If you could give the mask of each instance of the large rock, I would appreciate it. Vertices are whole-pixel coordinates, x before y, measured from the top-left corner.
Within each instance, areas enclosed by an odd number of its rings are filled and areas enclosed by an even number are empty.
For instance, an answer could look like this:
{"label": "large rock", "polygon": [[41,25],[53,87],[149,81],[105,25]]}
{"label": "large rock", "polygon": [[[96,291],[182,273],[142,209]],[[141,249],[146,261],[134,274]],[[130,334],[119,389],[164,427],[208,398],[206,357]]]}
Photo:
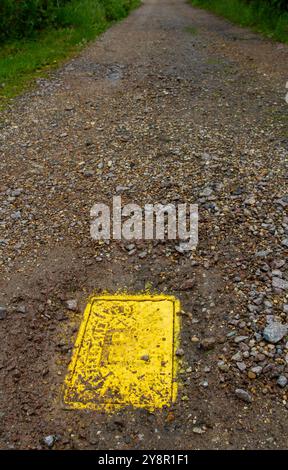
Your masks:
{"label": "large rock", "polygon": [[272,280],[272,286],[277,289],[286,290],[288,290],[288,281],[285,280],[278,277],[273,277]]}
{"label": "large rock", "polygon": [[264,329],[263,334],[264,339],[269,342],[274,344],[278,342],[286,335],[288,330],[288,326],[280,323],[278,322],[272,322]]}
{"label": "large rock", "polygon": [[282,388],[286,387],[288,381],[286,377],[287,376],[281,375],[278,377],[277,384]]}

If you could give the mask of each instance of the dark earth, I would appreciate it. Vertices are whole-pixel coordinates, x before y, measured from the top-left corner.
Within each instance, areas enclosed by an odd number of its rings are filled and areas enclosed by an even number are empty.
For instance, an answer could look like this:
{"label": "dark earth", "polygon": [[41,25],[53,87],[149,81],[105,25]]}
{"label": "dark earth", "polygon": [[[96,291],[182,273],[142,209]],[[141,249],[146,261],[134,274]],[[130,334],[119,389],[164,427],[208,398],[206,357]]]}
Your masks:
{"label": "dark earth", "polygon": [[[288,148],[286,88],[288,48],[191,6],[182,0],[146,0],[126,20],[115,25],[79,55],[46,79],[40,79],[34,89],[14,101],[1,115],[0,206],[0,332],[1,348],[0,371],[0,448],[7,449],[265,449],[287,448],[288,388],[288,345],[287,341],[288,287],[288,225],[287,154]],[[177,401],[171,408],[155,412],[128,409],[109,415],[100,412],[65,410],[62,404],[62,387],[87,298],[93,293],[122,291],[137,292],[149,287],[151,291],[172,294],[180,298],[182,306],[180,389]],[[111,203],[115,194],[121,194],[123,203],[199,203],[199,243],[195,252],[179,253],[177,241],[143,241],[100,243],[90,238],[90,208],[97,202]],[[282,331],[277,341],[264,329],[272,323],[275,332]]]}

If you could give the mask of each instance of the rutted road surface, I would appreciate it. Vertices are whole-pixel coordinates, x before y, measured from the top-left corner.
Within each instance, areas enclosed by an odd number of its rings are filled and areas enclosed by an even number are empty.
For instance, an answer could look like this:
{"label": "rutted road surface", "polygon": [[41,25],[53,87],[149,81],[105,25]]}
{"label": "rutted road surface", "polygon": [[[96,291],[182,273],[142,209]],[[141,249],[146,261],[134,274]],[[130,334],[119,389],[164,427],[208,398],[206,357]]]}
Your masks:
{"label": "rutted road surface", "polygon": [[[287,314],[288,262],[287,128],[288,106],[285,101],[288,47],[269,41],[203,11],[192,8],[182,0],[147,0],[129,18],[113,27],[47,80],[40,80],[36,89],[17,100],[1,119],[0,204],[1,239],[0,324],[1,352],[0,448],[104,449],[259,448],[286,448],[288,355],[286,330]],[[93,292],[125,290],[132,293],[148,286],[153,290],[175,295],[182,302],[180,392],[172,409],[155,412],[124,410],[111,416],[98,412],[64,410],[61,401],[61,389],[87,297]],[[121,194],[124,203],[186,202],[199,204],[199,244],[195,254],[181,254],[175,248],[176,243],[137,242],[134,247],[117,241],[101,245],[90,238],[90,209],[96,201],[111,204],[112,195]]]}

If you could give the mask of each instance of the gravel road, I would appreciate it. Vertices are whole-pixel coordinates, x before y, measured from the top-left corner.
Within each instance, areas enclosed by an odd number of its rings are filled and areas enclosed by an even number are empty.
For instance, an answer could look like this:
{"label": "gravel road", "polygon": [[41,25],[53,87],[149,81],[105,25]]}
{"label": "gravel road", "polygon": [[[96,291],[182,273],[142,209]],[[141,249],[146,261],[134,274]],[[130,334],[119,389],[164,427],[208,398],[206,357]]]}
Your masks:
{"label": "gravel road", "polygon": [[[126,20],[115,25],[76,57],[46,79],[40,79],[32,91],[16,99],[0,118],[0,262],[1,268],[0,291],[0,448],[5,449],[115,449],[220,449],[287,448],[288,372],[287,316],[288,312],[288,246],[287,133],[288,105],[285,101],[287,73],[288,47],[270,41],[204,11],[193,8],[182,0],[146,0]],[[171,409],[153,413],[126,409],[111,416],[99,412],[65,411],[61,403],[61,389],[87,297],[93,292],[125,290],[132,292],[142,290],[149,285],[153,290],[176,295],[182,302],[181,367],[179,377],[181,384],[178,400]],[[90,238],[90,208],[97,202],[111,203],[115,194],[121,194],[124,203],[186,202],[199,204],[199,244],[195,253],[180,253],[174,241],[100,244]]]}

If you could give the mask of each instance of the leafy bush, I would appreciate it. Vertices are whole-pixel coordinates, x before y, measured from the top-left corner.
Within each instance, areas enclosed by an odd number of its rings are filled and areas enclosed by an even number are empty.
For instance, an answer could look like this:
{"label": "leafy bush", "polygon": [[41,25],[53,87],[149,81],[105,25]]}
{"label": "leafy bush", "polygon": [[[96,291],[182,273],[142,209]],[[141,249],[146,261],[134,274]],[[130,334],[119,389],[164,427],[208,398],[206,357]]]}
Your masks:
{"label": "leafy bush", "polygon": [[[288,11],[288,5],[287,0],[266,0],[266,3],[274,8],[279,10]],[[264,1],[265,3],[265,0]]]}
{"label": "leafy bush", "polygon": [[[109,22],[123,18],[131,8],[135,1],[133,0],[92,0],[84,0],[80,2],[75,0],[0,0],[0,41],[2,42],[8,39],[18,39],[24,37],[31,37],[38,31],[48,27],[67,26],[77,26],[85,20],[85,16],[91,15],[91,3],[93,3],[93,9],[92,14],[96,24],[100,17],[102,23],[104,19]],[[87,24],[91,24],[90,18]]]}
{"label": "leafy bush", "polygon": [[[264,7],[262,8],[268,7],[272,8],[277,11],[288,11],[288,4],[287,0],[242,0],[242,4],[247,4],[259,7]],[[217,1],[217,0],[205,0],[205,3],[209,5],[209,4],[213,5],[218,2]],[[219,2],[221,4],[221,0],[218,0]],[[198,2],[201,3],[201,0]]]}
{"label": "leafy bush", "polygon": [[288,42],[288,5],[287,0],[190,0],[191,3],[197,6],[207,8],[212,11],[227,18],[233,22],[241,25],[242,26],[248,26],[266,35],[271,38],[285,42]]}
{"label": "leafy bush", "polygon": [[0,7],[0,39],[4,40],[8,38],[15,38],[32,35],[35,30],[43,29],[45,27],[54,23],[56,10],[67,0],[1,0]]}

